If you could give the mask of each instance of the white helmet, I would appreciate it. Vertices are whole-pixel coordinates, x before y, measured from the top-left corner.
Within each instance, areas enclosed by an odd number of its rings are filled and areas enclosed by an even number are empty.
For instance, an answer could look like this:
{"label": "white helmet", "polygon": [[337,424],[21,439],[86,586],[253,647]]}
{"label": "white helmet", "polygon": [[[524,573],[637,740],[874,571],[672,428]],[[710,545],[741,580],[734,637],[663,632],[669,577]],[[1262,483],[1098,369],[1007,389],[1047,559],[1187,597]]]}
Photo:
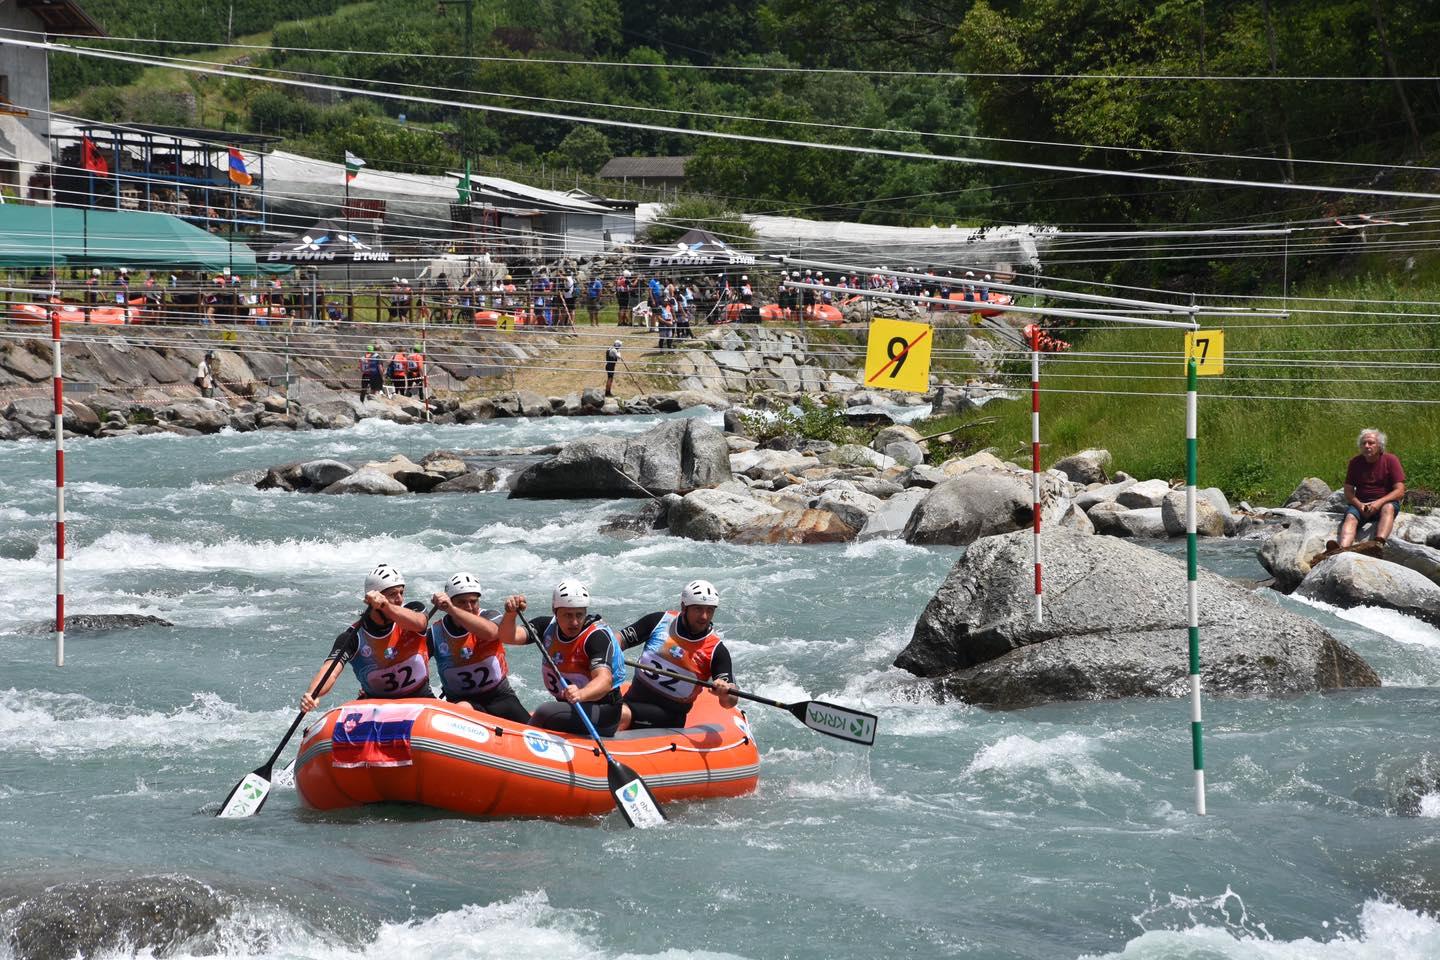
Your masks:
{"label": "white helmet", "polygon": [[389,564],[381,563],[374,568],[367,576],[365,582],[365,592],[382,591],[398,586],[403,587],[406,581],[401,573]]}
{"label": "white helmet", "polygon": [[452,599],[460,595],[469,594],[474,594],[478,597],[483,593],[480,581],[469,573],[457,573],[445,585],[446,596]]}
{"label": "white helmet", "polygon": [[685,585],[682,589],[680,597],[680,604],[682,609],[687,606],[694,605],[717,607],[720,601],[719,593],[709,581],[698,579]]}
{"label": "white helmet", "polygon": [[614,341],[614,348],[619,350],[622,346],[622,340],[618,339]]}
{"label": "white helmet", "polygon": [[590,601],[590,596],[584,584],[574,579],[567,579],[560,582],[554,589],[552,593],[552,609],[569,608],[588,608]]}

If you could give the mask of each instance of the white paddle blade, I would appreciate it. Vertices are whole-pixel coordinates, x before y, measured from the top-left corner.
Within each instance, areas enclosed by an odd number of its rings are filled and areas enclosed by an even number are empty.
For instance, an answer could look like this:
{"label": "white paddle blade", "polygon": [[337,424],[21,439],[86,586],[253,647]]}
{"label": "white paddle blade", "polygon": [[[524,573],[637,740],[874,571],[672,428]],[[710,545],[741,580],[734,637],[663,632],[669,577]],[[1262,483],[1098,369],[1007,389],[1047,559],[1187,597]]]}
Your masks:
{"label": "white paddle blade", "polygon": [[874,715],[819,701],[809,701],[805,706],[802,722],[813,730],[841,739],[870,746],[874,743],[878,719]]}
{"label": "white paddle blade", "polygon": [[241,781],[227,798],[216,817],[223,818],[245,818],[254,815],[263,805],[271,788],[271,782],[252,771]]}
{"label": "white paddle blade", "polygon": [[659,826],[666,822],[666,817],[641,780],[636,779],[613,791],[618,805],[633,828],[647,828]]}

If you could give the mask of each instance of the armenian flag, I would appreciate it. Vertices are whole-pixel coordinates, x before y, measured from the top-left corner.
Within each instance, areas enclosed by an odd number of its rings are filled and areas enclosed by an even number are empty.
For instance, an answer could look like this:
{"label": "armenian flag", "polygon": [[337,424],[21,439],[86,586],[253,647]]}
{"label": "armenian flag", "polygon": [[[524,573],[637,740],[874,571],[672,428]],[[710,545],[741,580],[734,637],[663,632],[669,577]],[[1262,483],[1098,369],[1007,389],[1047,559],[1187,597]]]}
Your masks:
{"label": "armenian flag", "polygon": [[228,152],[228,169],[229,178],[233,183],[247,187],[253,183],[253,178],[248,172],[243,157],[238,149],[231,147]]}

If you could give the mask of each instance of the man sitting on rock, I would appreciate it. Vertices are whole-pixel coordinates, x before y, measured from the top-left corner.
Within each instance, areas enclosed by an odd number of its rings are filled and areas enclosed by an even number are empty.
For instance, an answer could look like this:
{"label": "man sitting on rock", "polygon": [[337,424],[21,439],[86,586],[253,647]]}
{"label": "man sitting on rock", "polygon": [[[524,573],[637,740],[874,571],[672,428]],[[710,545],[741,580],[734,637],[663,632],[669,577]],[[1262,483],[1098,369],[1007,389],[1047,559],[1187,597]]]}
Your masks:
{"label": "man sitting on rock", "polygon": [[1386,451],[1387,436],[1377,428],[1366,428],[1360,432],[1357,443],[1361,452],[1351,459],[1347,467],[1344,489],[1347,510],[1340,529],[1338,543],[1326,545],[1348,550],[1353,545],[1359,526],[1372,521],[1376,522],[1375,542],[1383,546],[1391,534],[1399,509],[1399,503],[1406,491],[1404,470],[1397,456]]}

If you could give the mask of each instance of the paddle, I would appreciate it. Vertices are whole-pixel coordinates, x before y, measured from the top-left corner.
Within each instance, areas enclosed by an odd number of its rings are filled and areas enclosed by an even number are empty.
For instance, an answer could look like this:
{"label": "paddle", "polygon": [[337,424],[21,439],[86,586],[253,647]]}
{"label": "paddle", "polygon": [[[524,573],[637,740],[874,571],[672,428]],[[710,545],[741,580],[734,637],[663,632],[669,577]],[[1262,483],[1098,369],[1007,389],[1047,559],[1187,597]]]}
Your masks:
{"label": "paddle", "polygon": [[[878,722],[877,716],[826,702],[810,700],[787,704],[758,695],[732,688],[730,692],[736,697],[785,709],[812,730],[840,739],[869,746],[873,745]],[[653,674],[671,677],[714,689],[715,683],[626,659],[626,664]]]}
{"label": "paddle", "polygon": [[[636,828],[647,828],[661,825],[667,818],[663,810],[651,794],[648,787],[638,773],[614,759],[605,746],[593,724],[581,705],[573,702],[572,706],[607,762],[607,776],[611,794],[629,826]],[[527,618],[522,615],[519,618],[532,642],[537,646],[546,662],[563,678],[558,667]]]}
{"label": "paddle", "polygon": [[[300,710],[277,747],[266,762],[244,777],[232,790],[215,816],[221,818],[246,818],[257,814],[265,802],[272,787],[272,770],[276,762],[308,711]],[[315,698],[329,681],[340,660],[331,660],[320,682],[310,694]]]}
{"label": "paddle", "polygon": [[[247,818],[258,813],[263,806],[272,788],[272,771],[276,762],[308,711],[300,710],[275,750],[266,762],[244,777],[232,790],[217,813],[217,818]],[[341,661],[337,659],[330,661],[320,681],[311,693],[312,698],[318,698]],[[432,606],[426,618],[433,616],[436,608]]]}

